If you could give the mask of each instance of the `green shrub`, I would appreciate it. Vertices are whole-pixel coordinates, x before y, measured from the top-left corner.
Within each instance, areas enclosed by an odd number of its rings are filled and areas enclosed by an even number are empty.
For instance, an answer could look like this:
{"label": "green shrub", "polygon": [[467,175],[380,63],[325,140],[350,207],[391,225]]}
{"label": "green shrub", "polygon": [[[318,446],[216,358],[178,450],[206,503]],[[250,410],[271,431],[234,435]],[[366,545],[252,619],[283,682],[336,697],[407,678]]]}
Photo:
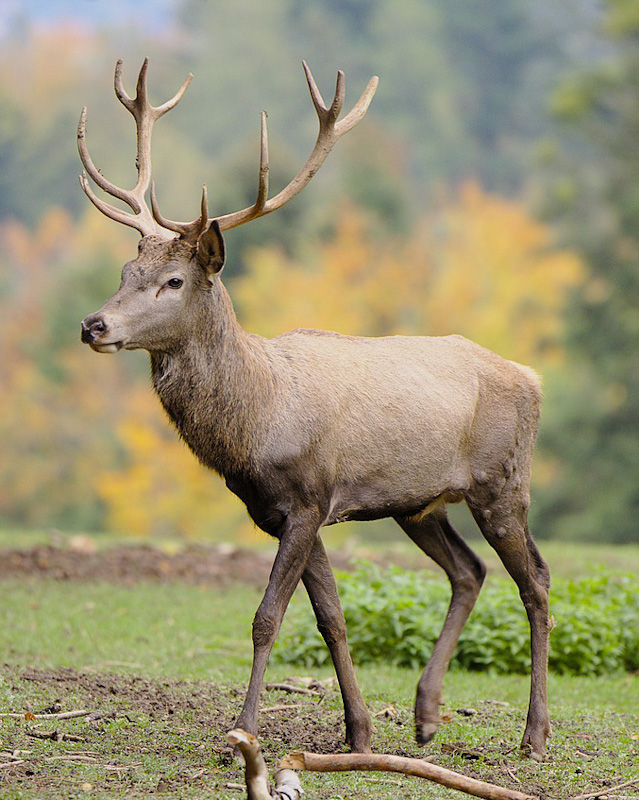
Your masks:
{"label": "green shrub", "polygon": [[[386,569],[366,563],[352,573],[340,575],[339,584],[353,660],[358,664],[384,661],[407,667],[419,667],[426,663],[442,626],[450,598],[450,590],[447,582],[395,567]],[[639,581],[636,577],[600,576],[575,580],[555,580],[551,590],[551,612],[557,624],[551,635],[550,669],[559,674],[594,675],[639,670]],[[499,673],[526,673],[531,669],[528,621],[515,585],[509,579],[491,577],[486,583],[459,641],[452,663],[455,667]],[[282,662],[313,667],[329,662],[329,654],[317,631],[311,611],[298,608],[294,613],[294,632],[279,640],[274,656]]]}

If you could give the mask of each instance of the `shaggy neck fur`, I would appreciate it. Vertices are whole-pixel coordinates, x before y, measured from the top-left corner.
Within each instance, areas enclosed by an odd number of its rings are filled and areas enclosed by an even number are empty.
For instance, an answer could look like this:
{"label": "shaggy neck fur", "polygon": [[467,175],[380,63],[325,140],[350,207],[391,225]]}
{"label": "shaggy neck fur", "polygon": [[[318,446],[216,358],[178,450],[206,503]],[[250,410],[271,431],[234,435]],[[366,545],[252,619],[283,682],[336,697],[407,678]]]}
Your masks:
{"label": "shaggy neck fur", "polygon": [[238,323],[229,297],[219,278],[203,291],[199,312],[193,315],[192,335],[186,344],[170,352],[151,353],[152,382],[163,406],[184,440],[201,462],[224,476],[253,474],[256,470],[255,453],[261,438],[262,420],[266,420],[274,396],[275,381],[266,352],[265,340],[246,333]]}

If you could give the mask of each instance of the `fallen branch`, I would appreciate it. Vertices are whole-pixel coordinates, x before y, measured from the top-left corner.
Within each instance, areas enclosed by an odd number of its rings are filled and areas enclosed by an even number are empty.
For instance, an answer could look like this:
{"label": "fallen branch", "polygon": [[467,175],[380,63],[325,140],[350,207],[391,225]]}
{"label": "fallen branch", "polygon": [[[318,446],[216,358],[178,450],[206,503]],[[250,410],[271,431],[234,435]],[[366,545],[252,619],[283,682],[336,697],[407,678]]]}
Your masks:
{"label": "fallen branch", "polygon": [[388,719],[395,719],[397,715],[397,711],[395,707],[390,705],[372,714],[373,717],[384,717]]}
{"label": "fallen branch", "polygon": [[57,730],[49,731],[41,731],[30,729],[32,730],[27,730],[26,735],[32,738],[43,739],[57,741],[86,742],[85,737],[65,733]]}
{"label": "fallen branch", "polygon": [[639,778],[637,778],[617,785],[586,794],[580,794],[570,799],[572,800],[593,800],[600,797],[607,797],[612,793],[639,783]]}
{"label": "fallen branch", "polygon": [[274,798],[280,798],[283,800],[299,800],[304,793],[298,776],[296,772],[287,768],[281,768],[275,773],[274,778],[275,781]]}
{"label": "fallen branch", "polygon": [[344,771],[390,771],[424,778],[449,788],[488,800],[539,800],[533,796],[471,778],[423,760],[382,754],[346,754],[324,755],[305,752],[295,752],[285,756],[279,767],[323,772]]}
{"label": "fallen branch", "polygon": [[20,760],[23,756],[32,754],[32,750],[17,749],[12,751],[10,750],[4,749],[0,751],[0,759]]}
{"label": "fallen branch", "polygon": [[105,770],[118,773],[133,769],[136,769],[142,766],[143,762],[136,762],[126,765],[101,764],[100,766]]}
{"label": "fallen branch", "polygon": [[287,711],[303,707],[299,702],[294,704],[280,704],[264,708],[259,711],[263,714],[267,713],[271,713]]}
{"label": "fallen branch", "polygon": [[275,776],[275,789],[273,794],[269,791],[268,782],[268,773],[259,742],[254,736],[240,729],[236,729],[227,733],[227,741],[242,753],[246,765],[245,776],[248,800],[269,800],[286,798],[286,800],[300,800],[303,791],[296,773],[289,768],[281,767]]}
{"label": "fallen branch", "polygon": [[1,718],[25,719],[29,720],[36,719],[56,719],[60,720],[69,719],[86,716],[88,716],[91,712],[87,710],[76,710],[74,711],[55,713],[33,713],[28,711],[20,713],[10,712],[4,712],[0,713]]}
{"label": "fallen branch", "polygon": [[46,757],[45,761],[67,761],[79,763],[94,763],[98,761],[97,757],[76,753],[64,753],[66,754],[56,755]]}
{"label": "fallen branch", "polygon": [[25,763],[25,759],[21,757],[23,753],[31,755],[31,751],[15,751],[13,752],[4,750],[0,752],[0,768],[5,768]]}
{"label": "fallen branch", "polygon": [[291,684],[275,682],[270,682],[266,684],[264,689],[281,691],[289,693],[296,693],[306,695],[322,697],[325,693],[325,691],[320,691],[313,689],[295,686]]}

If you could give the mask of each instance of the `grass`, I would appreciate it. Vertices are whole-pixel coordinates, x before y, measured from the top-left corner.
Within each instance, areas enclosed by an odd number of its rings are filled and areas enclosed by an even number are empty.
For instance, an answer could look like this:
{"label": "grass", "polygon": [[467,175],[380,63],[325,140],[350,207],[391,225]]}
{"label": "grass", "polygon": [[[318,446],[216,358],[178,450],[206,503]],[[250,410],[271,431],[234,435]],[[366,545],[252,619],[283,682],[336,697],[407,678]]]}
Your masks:
{"label": "grass", "polygon": [[[37,740],[27,737],[28,720],[0,721],[0,750],[27,750],[26,767],[0,770],[0,796],[5,800],[142,797],[169,797],[238,800],[244,793],[226,785],[243,781],[241,770],[225,748],[224,735],[237,713],[250,664],[250,623],[260,593],[244,585],[222,592],[181,583],[120,585],[10,579],[0,583],[0,645],[5,665],[0,672],[0,711],[39,710],[59,700],[64,710],[83,706],[100,712],[100,719],[90,722],[86,718],[57,724],[59,730],[81,736],[86,742]],[[445,723],[426,751],[445,767],[548,797],[566,798],[634,778],[639,774],[639,678],[629,675],[593,679],[550,676],[550,700],[554,729],[547,761],[541,765],[519,756],[517,746],[523,730],[528,690],[528,678],[452,671],[445,680]],[[324,737],[330,747],[337,746],[342,735],[340,693],[331,689],[318,708],[314,699],[265,694],[261,705],[296,704],[289,713],[262,714],[260,739],[267,757],[276,760],[287,751]],[[374,750],[416,756],[424,753],[412,743],[412,704],[418,672],[384,665],[358,669],[362,690],[373,713],[392,706],[388,716],[377,717]],[[308,798],[453,798],[460,795],[423,782],[394,775],[361,774],[303,775]],[[276,680],[290,676],[290,666],[272,665],[267,679]],[[456,713],[461,708],[474,709],[472,717]],[[638,796],[639,787],[630,787],[625,796]],[[323,668],[315,677],[326,678],[333,673]]]}
{"label": "grass", "polygon": [[257,608],[259,593],[254,588],[242,587],[236,591],[220,592],[180,583],[140,583],[129,586],[116,586],[105,583],[91,584],[43,580],[29,581],[8,580],[0,583],[0,650],[9,662],[50,668],[72,665],[79,669],[124,669],[155,678],[187,678],[213,681],[244,680],[251,663],[251,608]]}

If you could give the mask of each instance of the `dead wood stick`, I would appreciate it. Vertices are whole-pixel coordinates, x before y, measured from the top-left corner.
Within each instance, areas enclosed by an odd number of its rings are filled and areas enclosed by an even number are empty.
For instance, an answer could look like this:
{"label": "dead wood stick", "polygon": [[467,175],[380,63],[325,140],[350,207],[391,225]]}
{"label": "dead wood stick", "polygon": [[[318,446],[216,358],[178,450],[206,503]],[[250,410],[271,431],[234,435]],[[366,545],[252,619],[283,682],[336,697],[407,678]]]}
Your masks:
{"label": "dead wood stick", "polygon": [[295,752],[286,756],[280,764],[280,768],[299,769],[324,772],[337,771],[390,771],[425,778],[444,786],[487,800],[539,800],[533,796],[471,778],[423,760],[382,754],[345,754],[323,755],[305,752]]}
{"label": "dead wood stick", "polygon": [[258,740],[252,735],[240,729],[235,729],[227,733],[227,741],[241,752],[245,762],[245,777],[248,800],[272,800],[268,787],[268,773]]}
{"label": "dead wood stick", "polygon": [[274,774],[275,786],[275,798],[285,798],[288,800],[299,800],[304,793],[297,773],[290,769],[280,769]]}
{"label": "dead wood stick", "polygon": [[73,711],[56,713],[33,713],[28,711],[20,713],[10,712],[4,712],[0,713],[0,717],[4,718],[23,719],[56,719],[60,720],[88,716],[91,712],[87,710],[77,710]]}
{"label": "dead wood stick", "polygon": [[291,704],[280,704],[264,708],[261,709],[260,713],[271,713],[278,712],[287,711],[298,708],[303,707],[301,703],[293,703]]}
{"label": "dead wood stick", "polygon": [[3,749],[0,753],[0,759],[18,760],[22,760],[23,756],[32,754],[31,750],[18,749],[11,751],[12,750]]}
{"label": "dead wood stick", "polygon": [[59,755],[49,756],[44,760],[49,761],[67,761],[79,763],[95,763],[98,759],[95,757],[79,754],[71,753],[66,753]]}
{"label": "dead wood stick", "polygon": [[269,791],[268,782],[268,773],[259,742],[254,736],[240,729],[236,729],[227,733],[227,741],[242,752],[245,762],[245,776],[248,800],[299,800],[303,793],[299,779],[296,773],[287,768],[281,768],[275,775],[275,784],[274,795]]}
{"label": "dead wood stick", "polygon": [[26,735],[38,739],[49,739],[55,741],[85,742],[86,738],[80,736],[69,734],[55,730],[51,731],[40,731],[31,729],[33,730],[27,730]]}
{"label": "dead wood stick", "polygon": [[613,787],[609,787],[593,792],[585,794],[581,794],[573,797],[571,800],[593,800],[596,798],[609,795],[620,790],[639,783],[639,778],[637,778],[617,785]]}
{"label": "dead wood stick", "polygon": [[297,693],[305,695],[318,696],[323,696],[324,692],[307,688],[295,686],[291,684],[275,682],[270,682],[264,685],[266,690],[277,690],[290,693]]}

